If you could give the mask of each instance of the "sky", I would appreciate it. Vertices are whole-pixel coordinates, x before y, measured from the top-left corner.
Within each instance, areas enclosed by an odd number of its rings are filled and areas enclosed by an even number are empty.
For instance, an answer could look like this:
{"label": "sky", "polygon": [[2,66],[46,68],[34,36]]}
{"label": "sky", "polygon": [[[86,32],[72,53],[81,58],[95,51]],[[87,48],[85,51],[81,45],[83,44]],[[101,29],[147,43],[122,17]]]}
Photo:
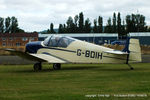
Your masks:
{"label": "sky", "polygon": [[126,15],[134,13],[135,14],[139,13],[144,15],[146,18],[146,24],[150,26],[150,1],[148,0],[0,0],[0,17],[7,18],[5,17],[11,16],[9,17],[14,16],[18,19],[19,25],[20,28],[23,29],[28,32],[38,31],[42,31],[48,29],[50,25],[50,23],[54,23],[54,28],[58,28],[59,24],[65,24],[69,16],[73,17],[81,12],[83,12],[85,20],[87,18],[91,19],[90,20],[93,24],[93,20],[99,16],[103,16],[104,26],[106,23],[108,18],[113,16],[113,13],[116,12],[116,13],[120,12],[121,14],[122,19],[126,19],[125,18]]}

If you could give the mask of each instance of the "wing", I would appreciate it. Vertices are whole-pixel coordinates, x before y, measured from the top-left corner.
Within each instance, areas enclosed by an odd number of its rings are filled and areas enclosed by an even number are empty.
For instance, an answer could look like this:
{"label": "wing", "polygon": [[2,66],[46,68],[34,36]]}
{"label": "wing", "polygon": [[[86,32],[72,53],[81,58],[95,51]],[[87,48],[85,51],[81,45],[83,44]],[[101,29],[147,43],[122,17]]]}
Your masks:
{"label": "wing", "polygon": [[53,55],[41,54],[29,54],[29,55],[43,60],[50,63],[66,63],[68,62],[60,58],[52,56]]}
{"label": "wing", "polygon": [[26,53],[21,51],[17,51],[13,49],[0,49],[3,50],[13,53],[11,54],[14,54],[28,60],[35,61],[43,62],[54,63],[66,63],[68,62],[62,59],[49,54],[34,54]]}

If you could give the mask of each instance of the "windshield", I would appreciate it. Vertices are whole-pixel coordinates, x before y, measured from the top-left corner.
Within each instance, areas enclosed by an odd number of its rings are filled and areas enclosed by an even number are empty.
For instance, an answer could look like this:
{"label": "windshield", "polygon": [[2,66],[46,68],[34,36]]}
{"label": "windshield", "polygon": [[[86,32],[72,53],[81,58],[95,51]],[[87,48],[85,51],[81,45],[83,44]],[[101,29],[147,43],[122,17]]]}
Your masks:
{"label": "windshield", "polygon": [[70,43],[74,41],[74,39],[67,37],[65,37],[57,35],[53,35],[53,36],[48,37],[44,40],[44,44],[45,46],[54,47],[61,47],[66,48]]}

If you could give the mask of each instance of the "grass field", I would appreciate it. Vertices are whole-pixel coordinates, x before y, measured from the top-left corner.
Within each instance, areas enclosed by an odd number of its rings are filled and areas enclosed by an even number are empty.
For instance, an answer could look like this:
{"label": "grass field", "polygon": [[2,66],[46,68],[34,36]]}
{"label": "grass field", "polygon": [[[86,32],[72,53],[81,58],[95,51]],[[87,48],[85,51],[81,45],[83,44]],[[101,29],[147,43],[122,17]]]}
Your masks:
{"label": "grass field", "polygon": [[52,65],[45,64],[43,67],[43,70],[38,72],[34,72],[32,68],[32,65],[0,65],[0,100],[131,100],[129,99],[136,100],[146,100],[150,99],[150,64],[148,63],[140,63],[138,64],[130,64],[136,69],[134,70],[130,70],[127,65],[123,64],[73,64],[75,65],[69,64],[63,64],[62,66],[62,70],[58,70],[56,71],[52,69]]}

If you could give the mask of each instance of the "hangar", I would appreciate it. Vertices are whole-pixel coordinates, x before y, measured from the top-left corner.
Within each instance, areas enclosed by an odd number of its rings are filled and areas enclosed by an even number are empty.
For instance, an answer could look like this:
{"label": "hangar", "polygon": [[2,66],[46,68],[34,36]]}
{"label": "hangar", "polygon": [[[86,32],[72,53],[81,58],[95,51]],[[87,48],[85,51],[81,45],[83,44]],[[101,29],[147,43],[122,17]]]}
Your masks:
{"label": "hangar", "polygon": [[130,37],[133,38],[138,38],[140,40],[140,44],[143,45],[150,45],[150,32],[144,32],[140,33],[130,33]]}

